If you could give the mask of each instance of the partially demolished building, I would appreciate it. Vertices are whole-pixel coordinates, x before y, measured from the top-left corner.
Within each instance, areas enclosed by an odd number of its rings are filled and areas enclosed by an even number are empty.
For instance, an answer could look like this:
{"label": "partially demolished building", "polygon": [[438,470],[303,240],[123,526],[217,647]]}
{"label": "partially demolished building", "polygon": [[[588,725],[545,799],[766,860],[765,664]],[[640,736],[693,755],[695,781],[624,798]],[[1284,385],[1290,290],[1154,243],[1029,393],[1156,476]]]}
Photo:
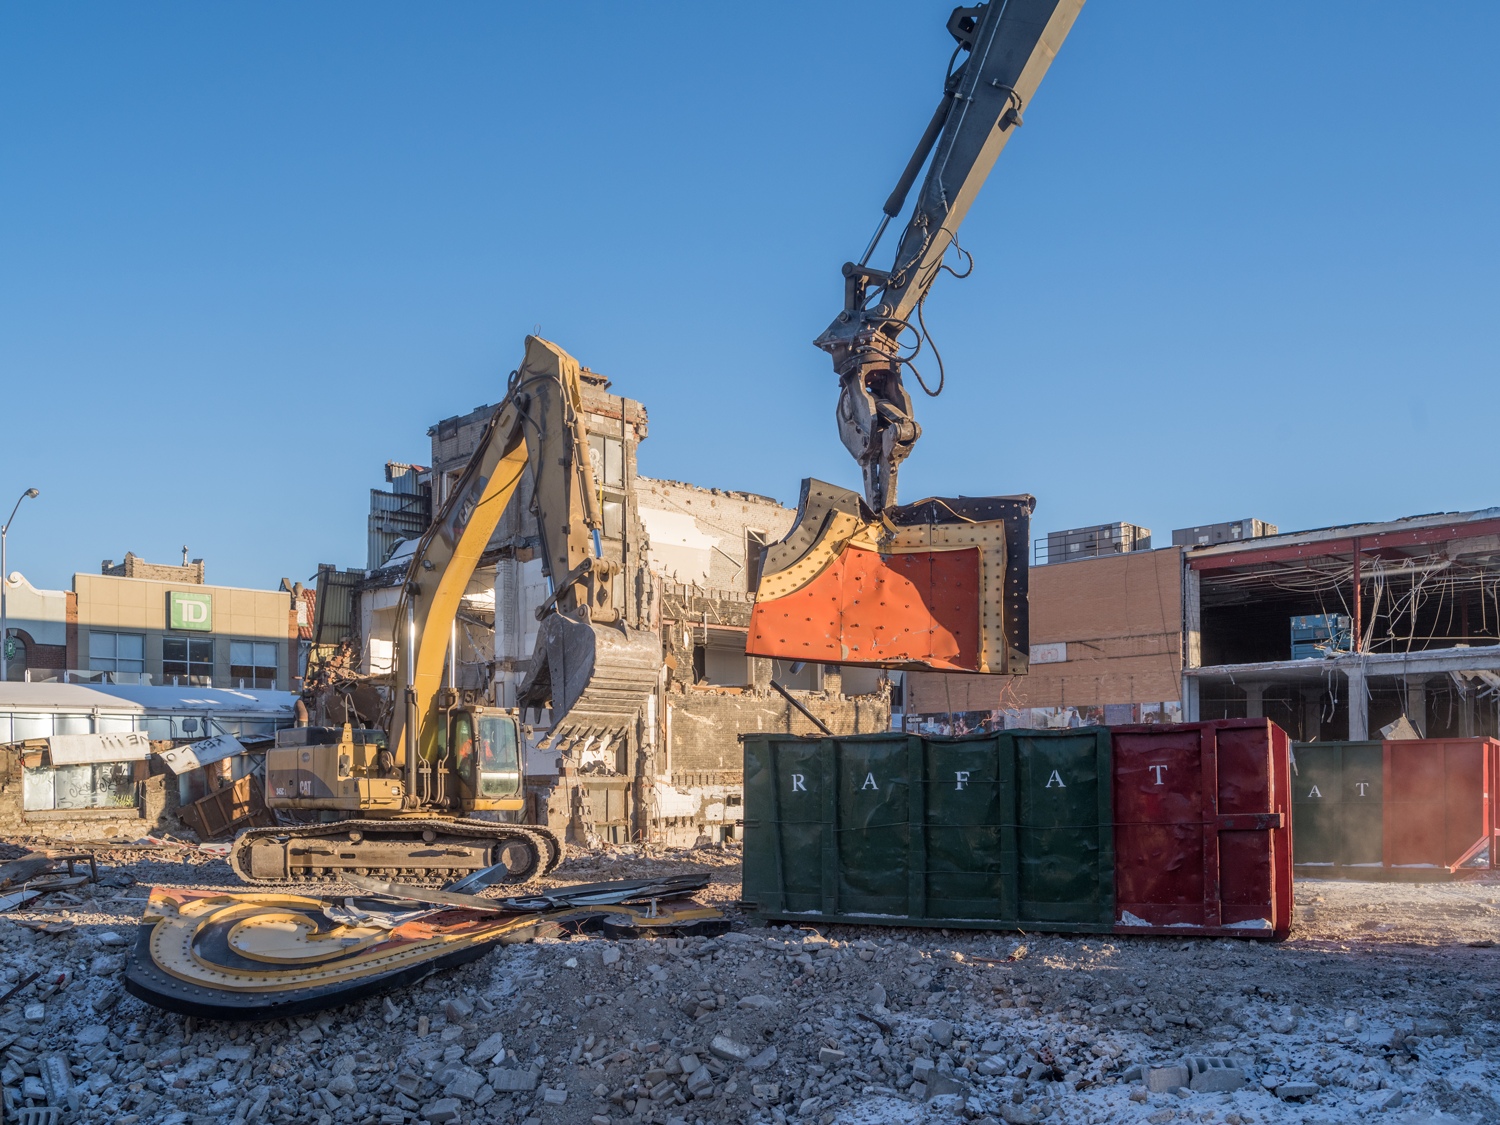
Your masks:
{"label": "partially demolished building", "polygon": [[[671,844],[735,838],[740,834],[741,732],[815,730],[771,685],[773,678],[837,733],[865,733],[890,729],[890,684],[881,673],[819,665],[789,665],[745,656],[745,643],[762,546],[785,535],[796,513],[766,496],[643,477],[638,472],[637,450],[650,431],[643,404],[609,392],[609,380],[585,368],[582,373],[586,427],[595,479],[600,482],[604,557],[622,563],[613,599],[629,624],[659,634],[664,660],[659,686],[624,741],[581,748],[551,745],[552,714],[529,708],[522,716],[535,733],[527,739],[525,764],[526,820],[549,825],[575,842],[651,839]],[[458,479],[495,407],[484,405],[430,427],[430,467],[391,462],[385,469],[390,490],[372,490],[369,568],[358,578],[328,566],[319,569],[317,646],[340,642],[363,674],[377,676],[390,670],[397,601],[415,542]],[[497,706],[515,706],[537,638],[539,608],[549,596],[531,503],[529,470],[489,542],[463,600],[456,631],[455,686],[482,693]]]}
{"label": "partially demolished building", "polygon": [[1000,727],[1035,727],[1252,717],[1272,719],[1300,742],[1387,737],[1465,737],[1500,733],[1500,508],[1283,533],[1256,519],[1174,532],[1174,545],[1153,550],[1138,537],[1131,546],[1109,536],[1107,546],[1061,556],[1055,549],[1031,571],[1031,669],[1026,679],[921,673],[907,676],[911,728],[943,732]]}

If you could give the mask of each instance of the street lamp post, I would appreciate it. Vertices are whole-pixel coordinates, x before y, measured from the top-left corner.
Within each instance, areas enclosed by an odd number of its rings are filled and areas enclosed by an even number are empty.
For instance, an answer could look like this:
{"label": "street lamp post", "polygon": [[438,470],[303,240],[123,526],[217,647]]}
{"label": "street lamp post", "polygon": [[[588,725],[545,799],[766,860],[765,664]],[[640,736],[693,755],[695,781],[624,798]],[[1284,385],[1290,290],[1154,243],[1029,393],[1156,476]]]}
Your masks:
{"label": "street lamp post", "polygon": [[9,640],[7,622],[6,595],[8,587],[8,574],[6,558],[6,540],[10,526],[22,501],[27,498],[35,498],[40,494],[37,488],[29,488],[18,499],[7,522],[0,529],[0,683],[8,682],[8,662],[7,649]]}

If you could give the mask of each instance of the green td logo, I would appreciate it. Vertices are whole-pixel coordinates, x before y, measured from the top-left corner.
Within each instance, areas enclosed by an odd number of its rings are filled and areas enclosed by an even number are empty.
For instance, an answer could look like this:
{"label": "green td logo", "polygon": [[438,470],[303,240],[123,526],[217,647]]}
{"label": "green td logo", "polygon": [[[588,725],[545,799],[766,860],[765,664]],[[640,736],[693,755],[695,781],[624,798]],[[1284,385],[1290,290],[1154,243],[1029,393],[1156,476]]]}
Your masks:
{"label": "green td logo", "polygon": [[212,631],[212,595],[207,593],[192,593],[173,591],[169,593],[169,627],[173,629],[197,631]]}

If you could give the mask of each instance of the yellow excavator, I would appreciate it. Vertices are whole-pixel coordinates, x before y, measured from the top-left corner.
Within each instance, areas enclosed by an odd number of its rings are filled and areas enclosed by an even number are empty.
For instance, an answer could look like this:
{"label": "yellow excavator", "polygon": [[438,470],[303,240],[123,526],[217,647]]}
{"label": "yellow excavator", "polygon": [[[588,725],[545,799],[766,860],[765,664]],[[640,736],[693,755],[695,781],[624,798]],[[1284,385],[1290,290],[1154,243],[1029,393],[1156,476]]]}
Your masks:
{"label": "yellow excavator", "polygon": [[414,552],[397,609],[389,730],[312,726],[282,730],[266,759],[266,803],[273,809],[318,811],[325,822],[245,830],[236,838],[230,857],[235,873],[251,884],[336,880],[347,874],[429,883],[471,879],[521,884],[553,869],[563,856],[561,842],[548,828],[476,816],[521,811],[524,743],[520,709],[487,706],[479,693],[444,686],[443,675],[458,606],[492,534],[529,468],[533,486],[532,503],[549,590],[531,663],[516,696],[521,707],[550,708],[552,745],[607,743],[624,736],[657,684],[663,654],[656,634],[628,624],[615,596],[620,563],[603,558],[600,492],[589,453],[579,363],[548,340],[527,336],[525,356],[456,485]]}

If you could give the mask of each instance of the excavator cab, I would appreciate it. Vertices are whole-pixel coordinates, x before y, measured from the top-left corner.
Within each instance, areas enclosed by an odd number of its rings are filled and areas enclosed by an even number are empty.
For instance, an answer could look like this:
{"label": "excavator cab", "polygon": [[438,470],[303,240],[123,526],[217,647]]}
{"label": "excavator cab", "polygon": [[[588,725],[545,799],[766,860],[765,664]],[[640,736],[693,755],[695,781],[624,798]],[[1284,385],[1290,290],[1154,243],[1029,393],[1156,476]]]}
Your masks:
{"label": "excavator cab", "polygon": [[520,751],[521,743],[518,716],[514,711],[477,706],[470,706],[449,711],[449,744],[452,749],[452,761],[450,766],[458,781],[459,799],[465,811],[513,811],[522,808]]}

